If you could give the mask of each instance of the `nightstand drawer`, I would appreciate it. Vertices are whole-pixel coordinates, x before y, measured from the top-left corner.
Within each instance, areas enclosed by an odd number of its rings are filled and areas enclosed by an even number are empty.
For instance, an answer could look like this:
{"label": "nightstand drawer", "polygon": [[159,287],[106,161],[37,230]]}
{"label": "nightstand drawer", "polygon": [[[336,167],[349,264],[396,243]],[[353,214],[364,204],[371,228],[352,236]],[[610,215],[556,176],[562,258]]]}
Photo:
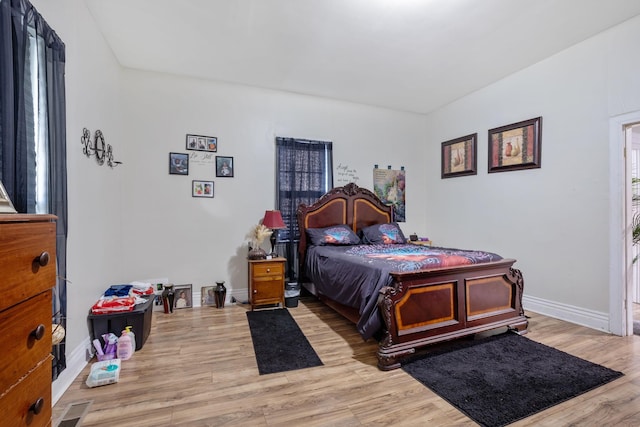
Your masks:
{"label": "nightstand drawer", "polygon": [[258,278],[254,279],[253,294],[253,300],[258,301],[268,299],[281,299],[283,295],[283,286],[282,288],[283,278],[281,277],[276,279]]}
{"label": "nightstand drawer", "polygon": [[267,276],[279,276],[283,275],[284,271],[284,267],[283,263],[279,262],[276,263],[268,262],[258,264],[254,265],[253,269],[254,277]]}

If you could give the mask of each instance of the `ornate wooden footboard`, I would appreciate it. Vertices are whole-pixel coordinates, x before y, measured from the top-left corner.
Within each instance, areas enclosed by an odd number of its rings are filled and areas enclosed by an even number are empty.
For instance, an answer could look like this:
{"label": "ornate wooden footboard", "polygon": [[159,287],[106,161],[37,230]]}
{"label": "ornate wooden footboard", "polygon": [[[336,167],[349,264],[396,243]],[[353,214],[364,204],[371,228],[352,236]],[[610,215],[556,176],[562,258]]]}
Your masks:
{"label": "ornate wooden footboard", "polygon": [[383,337],[380,341],[378,353],[378,365],[380,369],[387,370],[399,367],[401,359],[415,352],[416,348],[506,326],[521,333],[526,333],[528,323],[522,308],[523,278],[520,271],[511,267],[516,260],[506,259],[498,262],[408,273],[392,273],[394,284],[381,290],[378,303],[386,326]]}
{"label": "ornate wooden footboard", "polygon": [[[378,298],[378,306],[385,325],[379,345],[378,356],[378,367],[384,371],[399,367],[402,359],[412,354],[421,347],[506,326],[521,333],[526,333],[528,322],[522,309],[523,279],[520,271],[512,267],[516,260],[504,259],[499,261],[454,267],[440,268],[391,274],[393,280],[391,285],[381,289]],[[306,229],[327,227],[339,224],[347,224],[356,232],[370,225],[394,221],[392,208],[385,205],[371,192],[354,184],[334,188],[311,206],[301,205],[297,211],[300,234],[299,255],[299,282],[305,283],[304,265],[307,242]],[[309,289],[329,305],[351,320],[357,322],[358,310],[332,301],[330,296],[315,292],[312,282]]]}

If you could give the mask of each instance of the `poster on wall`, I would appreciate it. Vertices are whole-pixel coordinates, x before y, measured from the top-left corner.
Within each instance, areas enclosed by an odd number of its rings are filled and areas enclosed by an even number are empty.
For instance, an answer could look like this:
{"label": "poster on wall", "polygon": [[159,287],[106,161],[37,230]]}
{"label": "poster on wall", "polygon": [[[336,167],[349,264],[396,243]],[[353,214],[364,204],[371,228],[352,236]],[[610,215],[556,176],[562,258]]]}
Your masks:
{"label": "poster on wall", "polygon": [[405,171],[403,167],[401,170],[381,169],[376,167],[373,170],[374,193],[380,198],[382,202],[388,205],[393,205],[395,222],[405,222]]}

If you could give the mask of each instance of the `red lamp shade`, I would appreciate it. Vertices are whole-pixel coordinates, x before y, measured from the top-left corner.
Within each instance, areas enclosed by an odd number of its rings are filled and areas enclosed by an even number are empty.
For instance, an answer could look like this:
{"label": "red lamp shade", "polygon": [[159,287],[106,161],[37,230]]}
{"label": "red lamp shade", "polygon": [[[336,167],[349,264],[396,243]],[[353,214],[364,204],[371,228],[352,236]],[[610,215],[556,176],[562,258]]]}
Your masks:
{"label": "red lamp shade", "polygon": [[286,226],[279,210],[267,210],[262,221],[263,225],[270,229],[274,230],[270,237],[271,247],[271,256],[278,256],[275,252],[275,246],[277,241],[277,237],[278,229],[282,229],[286,228]]}
{"label": "red lamp shade", "polygon": [[264,226],[273,230],[286,228],[286,226],[279,210],[266,210],[265,214],[262,222]]}

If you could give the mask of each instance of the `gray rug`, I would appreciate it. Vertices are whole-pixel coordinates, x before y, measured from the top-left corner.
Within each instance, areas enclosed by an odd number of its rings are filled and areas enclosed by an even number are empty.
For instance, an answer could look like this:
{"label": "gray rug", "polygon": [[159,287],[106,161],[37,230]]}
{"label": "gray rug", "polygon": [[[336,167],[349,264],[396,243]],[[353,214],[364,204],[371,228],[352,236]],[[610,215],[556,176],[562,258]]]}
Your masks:
{"label": "gray rug", "polygon": [[450,403],[481,426],[494,427],[507,425],[577,396],[620,377],[622,373],[579,358],[513,333],[508,333],[474,341],[453,342],[427,355],[402,365],[402,369]]}

